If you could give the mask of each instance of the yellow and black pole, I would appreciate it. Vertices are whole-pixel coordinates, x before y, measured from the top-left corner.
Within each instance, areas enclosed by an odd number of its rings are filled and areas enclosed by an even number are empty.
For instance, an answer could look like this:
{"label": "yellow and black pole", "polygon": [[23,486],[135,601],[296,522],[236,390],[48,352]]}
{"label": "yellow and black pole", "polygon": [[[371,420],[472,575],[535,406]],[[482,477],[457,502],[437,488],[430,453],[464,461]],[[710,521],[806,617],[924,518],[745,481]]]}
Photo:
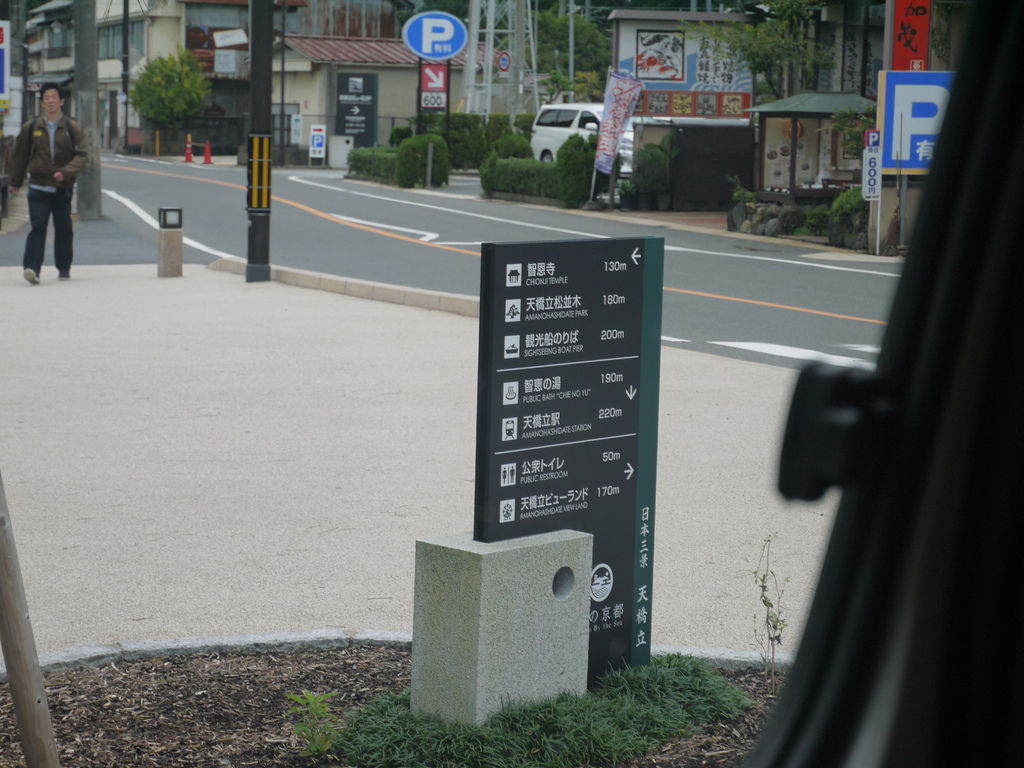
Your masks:
{"label": "yellow and black pole", "polygon": [[246,204],[248,215],[248,241],[246,282],[270,281],[271,274],[269,258],[270,229],[272,125],[271,108],[271,55],[273,27],[273,0],[249,0],[250,32],[250,128],[248,136],[248,182]]}

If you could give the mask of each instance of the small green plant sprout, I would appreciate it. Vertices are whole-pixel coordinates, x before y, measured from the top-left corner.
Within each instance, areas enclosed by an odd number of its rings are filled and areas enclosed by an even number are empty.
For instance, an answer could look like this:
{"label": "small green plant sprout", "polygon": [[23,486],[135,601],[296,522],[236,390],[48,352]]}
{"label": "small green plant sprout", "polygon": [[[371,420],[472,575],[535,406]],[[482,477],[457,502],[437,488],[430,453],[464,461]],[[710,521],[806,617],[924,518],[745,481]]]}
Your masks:
{"label": "small green plant sprout", "polygon": [[301,719],[293,727],[295,734],[305,742],[305,747],[300,754],[304,756],[320,756],[332,751],[334,738],[341,728],[338,720],[329,710],[329,700],[338,694],[336,692],[317,694],[304,689],[301,694],[286,694],[295,704],[287,710],[289,714],[299,715]]}
{"label": "small green plant sprout", "polygon": [[755,614],[757,623],[754,634],[760,648],[764,667],[765,675],[772,693],[777,693],[778,687],[776,656],[778,648],[783,643],[783,633],[788,623],[782,614],[782,601],[786,579],[781,584],[771,564],[771,545],[775,534],[771,534],[763,540],[761,553],[756,569],[752,572],[759,591],[760,602],[763,609],[763,614]]}
{"label": "small green plant sprout", "polygon": [[726,180],[733,185],[732,201],[736,203],[753,203],[757,201],[757,196],[756,192],[746,189],[738,176],[732,176],[726,175]]}

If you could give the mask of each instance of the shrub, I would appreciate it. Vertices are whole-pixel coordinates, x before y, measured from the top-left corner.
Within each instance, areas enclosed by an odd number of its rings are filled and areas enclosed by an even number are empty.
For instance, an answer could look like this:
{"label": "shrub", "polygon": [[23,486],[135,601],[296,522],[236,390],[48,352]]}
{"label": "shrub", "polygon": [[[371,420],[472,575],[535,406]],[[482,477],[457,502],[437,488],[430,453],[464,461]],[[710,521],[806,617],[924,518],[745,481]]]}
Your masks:
{"label": "shrub", "polygon": [[[660,143],[652,143],[642,146],[634,155],[633,177],[639,191],[647,193],[660,194],[666,194],[670,192],[670,167],[671,151],[667,141]],[[670,135],[665,137],[670,140]]]}
{"label": "shrub", "polygon": [[836,197],[831,206],[831,218],[840,223],[850,223],[859,214],[866,216],[869,209],[869,203],[862,198],[860,185],[846,190]]}
{"label": "shrub", "polygon": [[434,145],[432,163],[431,186],[440,186],[448,182],[449,161],[448,149],[443,137],[433,134],[422,134],[405,139],[398,147],[395,171],[395,180],[400,187],[426,186],[427,145]]}
{"label": "shrub", "polygon": [[388,140],[390,146],[396,147],[404,140],[412,136],[413,134],[412,127],[408,125],[402,125],[393,127]]}
{"label": "shrub", "polygon": [[349,175],[372,179],[388,183],[395,183],[397,149],[388,147],[375,147],[373,148],[353,148],[349,154]]}
{"label": "shrub", "polygon": [[532,136],[533,124],[535,117],[534,113],[517,113],[513,119],[515,132],[526,137],[529,140]]}
{"label": "shrub", "polygon": [[854,249],[862,249],[866,247],[867,239],[869,203],[861,198],[861,188],[857,186],[846,190],[833,200],[830,212],[828,230],[829,244]]}
{"label": "shrub", "polygon": [[807,217],[804,209],[795,205],[787,205],[782,208],[779,213],[779,234],[788,234],[793,232],[804,225]]}
{"label": "shrub", "polygon": [[495,151],[499,158],[517,157],[522,158],[533,158],[533,153],[529,141],[521,135],[509,133],[504,135],[499,138],[495,145]]}
{"label": "shrub", "polygon": [[495,152],[491,152],[480,166],[480,183],[484,197],[492,197],[493,193],[496,189],[498,157]]}
{"label": "shrub", "polygon": [[732,200],[736,203],[756,203],[757,199],[757,195],[754,191],[746,189],[738,176],[726,176],[726,180],[733,184]]}
{"label": "shrub", "polygon": [[511,115],[504,113],[491,113],[487,118],[485,130],[485,134],[487,146],[494,146],[499,139],[504,136],[512,133]]}
{"label": "shrub", "polygon": [[825,205],[821,205],[813,207],[807,211],[807,216],[805,225],[811,235],[825,235],[828,231],[828,224],[830,212],[829,206]]}
{"label": "shrub", "polygon": [[[560,182],[559,196],[568,208],[577,208],[590,198],[590,190],[596,145],[596,137],[589,137],[589,141],[577,135],[572,135],[566,140],[558,151],[555,164]],[[606,179],[604,174],[599,175]]]}
{"label": "shrub", "polygon": [[485,138],[482,115],[463,113],[452,113],[450,117],[449,138],[451,146],[451,167],[460,169],[473,168],[478,168],[486,156],[488,148]]}
{"label": "shrub", "polygon": [[560,175],[556,164],[540,162],[531,158],[519,158],[513,157],[501,159],[492,151],[481,167],[481,182],[485,195],[489,196],[498,191],[537,197],[560,199]]}

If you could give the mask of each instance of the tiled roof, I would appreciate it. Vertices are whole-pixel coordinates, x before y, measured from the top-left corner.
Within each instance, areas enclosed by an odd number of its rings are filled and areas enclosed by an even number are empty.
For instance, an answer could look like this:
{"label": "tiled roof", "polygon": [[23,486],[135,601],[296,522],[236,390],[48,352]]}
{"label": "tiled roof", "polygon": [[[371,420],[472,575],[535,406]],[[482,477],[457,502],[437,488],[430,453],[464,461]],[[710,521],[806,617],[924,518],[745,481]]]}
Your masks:
{"label": "tiled roof", "polygon": [[[249,0],[179,0],[180,2],[185,3],[215,4],[218,5],[248,5]],[[306,0],[287,0],[288,6],[294,6],[305,7],[307,4]],[[276,7],[277,2],[273,3]]]}
{"label": "tiled roof", "polygon": [[[339,37],[319,36],[288,35],[285,39],[288,46],[315,62],[320,63],[390,64],[395,65],[416,65],[419,59],[400,39],[343,38]],[[454,66],[463,67],[465,62],[465,50],[449,62]]]}
{"label": "tiled roof", "polygon": [[852,108],[861,111],[874,107],[876,103],[855,93],[831,92],[805,92],[780,100],[760,105],[746,110],[755,113],[821,114],[831,114],[839,110]]}

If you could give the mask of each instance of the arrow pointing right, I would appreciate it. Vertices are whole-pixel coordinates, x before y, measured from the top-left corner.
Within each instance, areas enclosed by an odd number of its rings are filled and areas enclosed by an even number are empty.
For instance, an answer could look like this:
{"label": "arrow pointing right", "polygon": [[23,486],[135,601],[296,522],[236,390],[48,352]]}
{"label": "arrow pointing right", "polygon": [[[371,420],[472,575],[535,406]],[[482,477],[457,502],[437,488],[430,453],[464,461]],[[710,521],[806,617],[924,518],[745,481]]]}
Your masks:
{"label": "arrow pointing right", "polygon": [[627,462],[626,467],[628,467],[624,471],[627,480],[631,478],[635,471],[631,464]]}

